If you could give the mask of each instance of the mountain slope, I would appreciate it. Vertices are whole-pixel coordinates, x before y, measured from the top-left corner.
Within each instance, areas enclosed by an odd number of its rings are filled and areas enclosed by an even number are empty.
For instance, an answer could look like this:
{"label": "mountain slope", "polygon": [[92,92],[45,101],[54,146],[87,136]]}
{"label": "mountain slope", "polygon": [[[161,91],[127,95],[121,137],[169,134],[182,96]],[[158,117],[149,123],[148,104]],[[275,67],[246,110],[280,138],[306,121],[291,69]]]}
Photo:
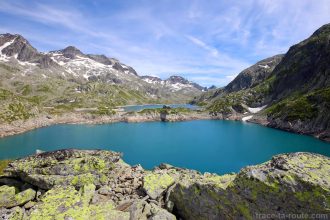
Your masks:
{"label": "mountain slope", "polygon": [[330,86],[330,33],[330,25],[324,25],[319,29],[309,38],[291,47],[281,62],[272,73],[277,76],[274,81],[271,93],[272,93],[272,99],[275,100],[281,99],[289,95],[294,92],[298,92],[305,93],[313,90],[325,88]]}
{"label": "mountain slope", "polygon": [[[227,96],[243,90],[250,90],[250,92],[254,94],[258,93],[258,91],[254,91],[253,87],[259,90],[260,84],[263,84],[265,80],[269,78],[273,71],[275,67],[279,64],[282,59],[284,55],[280,54],[260,61],[244,70],[237,75],[234,80],[229,83],[228,85],[223,88],[216,89],[212,89],[202,94],[194,99],[192,103],[204,104],[212,102]],[[256,106],[260,105],[260,103],[248,103],[251,105]],[[261,97],[258,98],[259,102],[262,97]],[[252,100],[248,96],[247,99]],[[255,97],[254,100],[257,100]]]}
{"label": "mountain slope", "polygon": [[277,65],[279,64],[282,59],[284,55],[280,54],[281,55],[276,55],[258,62],[254,65],[244,70],[240,73],[239,73],[237,77],[227,85],[224,89],[227,92],[233,92],[238,91],[243,89],[247,89],[252,87],[255,86],[269,77],[269,76]]}
{"label": "mountain slope", "polygon": [[296,45],[292,46],[287,53],[280,64],[276,67],[272,74],[276,76],[269,92],[269,96],[272,105],[265,111],[270,126],[287,130],[292,130],[304,133],[317,135],[324,139],[330,139],[330,62],[329,64],[330,56],[330,24],[322,26],[312,36]]}
{"label": "mountain slope", "polygon": [[185,103],[193,97],[202,93],[202,87],[192,83],[182,78],[182,82],[166,82],[164,85],[146,81],[144,77],[140,77],[135,70],[131,67],[122,63],[116,59],[107,57],[103,55],[85,54],[77,48],[70,46],[60,50],[52,51],[45,53],[38,52],[29,42],[20,35],[2,34],[0,38],[0,120],[11,121],[28,118],[43,112],[52,113],[70,112],[81,109],[92,109],[95,113],[100,108],[104,109],[104,107],[111,108],[119,105],[134,104],[157,103]]}
{"label": "mountain slope", "polygon": [[[311,37],[291,47],[285,55],[278,55],[261,61],[243,71],[230,83],[225,88],[219,89],[204,94],[193,101],[196,103],[206,105],[210,113],[225,118],[239,119],[248,120],[267,125],[273,127],[300,133],[310,134],[321,138],[325,140],[330,140],[330,63],[330,23],[319,28]],[[265,66],[259,64],[269,62],[272,64],[268,71],[260,72]]]}
{"label": "mountain slope", "polygon": [[[0,37],[0,61],[15,66],[15,65],[27,66],[36,68],[51,69],[52,75],[61,75],[65,78],[74,78],[78,81],[106,82],[112,84],[121,84],[138,90],[147,87],[154,87],[154,83],[149,83],[143,80],[132,67],[128,66],[113,58],[109,58],[104,55],[85,54],[78,49],[72,46],[69,46],[64,49],[55,51],[51,51],[47,53],[41,53],[31,46],[29,42],[20,35],[2,34]],[[194,93],[203,90],[203,87],[196,84],[188,87],[192,90],[189,92]],[[187,88],[186,83],[187,80],[182,78],[182,83],[179,82],[180,86]],[[175,85],[170,83],[169,88],[172,84],[172,90],[178,87]],[[170,89],[169,89],[168,93],[174,92]]]}

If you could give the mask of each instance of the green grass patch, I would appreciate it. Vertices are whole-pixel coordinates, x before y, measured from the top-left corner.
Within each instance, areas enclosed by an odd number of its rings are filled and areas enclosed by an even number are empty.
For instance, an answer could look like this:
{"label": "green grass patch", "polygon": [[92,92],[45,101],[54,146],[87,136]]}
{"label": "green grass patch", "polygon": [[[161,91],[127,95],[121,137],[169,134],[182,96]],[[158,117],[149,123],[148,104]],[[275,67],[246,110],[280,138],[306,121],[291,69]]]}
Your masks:
{"label": "green grass patch", "polygon": [[37,92],[40,92],[47,93],[51,92],[51,88],[47,85],[39,85],[37,88]]}
{"label": "green grass patch", "polygon": [[115,114],[116,113],[112,108],[105,106],[99,106],[97,110],[98,111],[94,111],[93,114],[100,115],[105,115],[110,116]]}
{"label": "green grass patch", "polygon": [[0,175],[2,175],[4,170],[12,160],[0,160]]}
{"label": "green grass patch", "polygon": [[272,106],[265,111],[268,116],[284,118],[284,120],[288,121],[305,120],[311,119],[317,116],[318,110],[315,103],[311,102],[308,96],[303,96],[296,99],[286,99]]}
{"label": "green grass patch", "polygon": [[186,108],[179,107],[181,108],[162,108],[148,109],[144,109],[138,112],[138,114],[168,114],[172,114],[189,113],[193,111],[193,110]]}
{"label": "green grass patch", "polygon": [[4,89],[0,89],[0,100],[6,100],[12,97],[13,97],[13,93],[9,91]]}
{"label": "green grass patch", "polygon": [[20,102],[15,102],[17,103],[10,103],[4,112],[0,114],[0,118],[4,121],[8,122],[12,122],[18,120],[26,120],[33,116],[34,115],[30,113],[27,108],[24,104]]}
{"label": "green grass patch", "polygon": [[32,87],[29,85],[24,85],[22,89],[21,94],[25,96],[31,94],[32,90]]}

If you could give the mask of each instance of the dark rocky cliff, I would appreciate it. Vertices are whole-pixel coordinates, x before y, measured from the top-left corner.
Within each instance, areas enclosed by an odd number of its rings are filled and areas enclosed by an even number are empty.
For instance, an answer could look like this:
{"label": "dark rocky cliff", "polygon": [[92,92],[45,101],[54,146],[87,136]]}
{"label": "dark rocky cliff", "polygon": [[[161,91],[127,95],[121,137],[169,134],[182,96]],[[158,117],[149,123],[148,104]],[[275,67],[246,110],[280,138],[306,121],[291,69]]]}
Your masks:
{"label": "dark rocky cliff", "polygon": [[297,132],[315,135],[325,140],[330,140],[330,61],[330,24],[323,26],[319,29],[309,38],[296,45],[292,46],[283,59],[276,67],[273,72],[274,80],[270,88],[269,96],[272,101],[269,108],[266,110],[267,118],[269,122],[269,126]]}

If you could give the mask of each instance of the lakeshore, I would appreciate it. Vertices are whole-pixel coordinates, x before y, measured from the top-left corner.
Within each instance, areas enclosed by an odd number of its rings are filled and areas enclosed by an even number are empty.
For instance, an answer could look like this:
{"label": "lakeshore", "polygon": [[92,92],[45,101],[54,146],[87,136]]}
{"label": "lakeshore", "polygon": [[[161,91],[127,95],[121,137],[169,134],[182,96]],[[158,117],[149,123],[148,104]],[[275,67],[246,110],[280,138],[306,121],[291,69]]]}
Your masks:
{"label": "lakeshore", "polygon": [[[128,114],[124,112],[118,112],[111,116],[96,116],[91,114],[85,113],[68,113],[60,115],[55,115],[49,116],[45,114],[23,121],[22,120],[4,124],[0,124],[0,138],[14,135],[26,132],[35,129],[49,126],[59,124],[102,124],[120,122],[129,122],[133,123],[155,121],[161,121],[159,114]],[[195,120],[220,119],[203,112],[199,113],[194,112],[187,114],[167,115],[166,121],[170,122],[181,121]]]}
{"label": "lakeshore", "polygon": [[[58,124],[103,124],[120,122],[135,123],[144,122],[161,121],[172,122],[196,120],[230,120],[254,123],[294,133],[309,135],[321,140],[328,142],[330,142],[329,134],[327,132],[311,133],[302,131],[298,128],[291,125],[291,127],[288,125],[282,128],[273,126],[267,119],[265,116],[257,115],[255,114],[248,116],[241,114],[221,115],[223,114],[213,115],[203,111],[192,111],[174,114],[167,114],[165,121],[158,112],[148,112],[144,113],[132,112],[117,111],[116,114],[109,116],[99,116],[84,112],[67,113],[59,115],[51,115],[43,114],[25,121],[21,120],[10,123],[0,124],[0,138],[20,134],[35,129]],[[249,119],[245,120],[247,116]]]}

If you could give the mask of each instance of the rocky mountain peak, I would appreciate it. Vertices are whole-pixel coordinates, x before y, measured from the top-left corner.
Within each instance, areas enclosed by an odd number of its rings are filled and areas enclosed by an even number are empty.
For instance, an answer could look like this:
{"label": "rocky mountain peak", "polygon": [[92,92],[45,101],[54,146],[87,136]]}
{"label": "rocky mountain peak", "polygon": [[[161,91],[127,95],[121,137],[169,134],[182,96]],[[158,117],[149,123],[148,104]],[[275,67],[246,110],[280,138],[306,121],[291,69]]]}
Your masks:
{"label": "rocky mountain peak", "polygon": [[21,35],[15,34],[6,33],[4,34],[0,34],[0,45],[2,45],[7,42],[11,41],[18,37],[22,37]]}
{"label": "rocky mountain peak", "polygon": [[62,53],[64,57],[68,58],[73,59],[78,55],[85,56],[79,49],[73,46],[69,46],[64,49],[57,51],[61,53]]}
{"label": "rocky mountain peak", "polygon": [[207,89],[206,87],[202,87],[202,86],[196,83],[190,81],[183,77],[176,75],[172,75],[174,76],[171,76],[166,80],[165,81],[171,84],[181,84],[193,87],[201,91],[206,91]]}
{"label": "rocky mountain peak", "polygon": [[9,57],[15,56],[14,57],[21,61],[29,61],[37,59],[40,55],[38,51],[33,47],[31,45],[25,38],[20,35],[16,34],[15,35],[6,33],[8,34],[5,34],[1,35],[0,39],[1,51],[2,55]]}
{"label": "rocky mountain peak", "polygon": [[326,24],[322,26],[312,34],[312,37],[321,36],[319,35],[326,34],[330,34],[330,23],[328,24]]}
{"label": "rocky mountain peak", "polygon": [[191,82],[186,79],[180,76],[174,75],[172,76],[171,76],[165,81],[167,81],[174,84],[177,83],[184,84],[188,84]]}
{"label": "rocky mountain peak", "polygon": [[112,65],[114,64],[114,60],[107,57],[108,56],[102,55],[88,54],[87,56],[91,59],[95,60],[96,61],[105,65]]}
{"label": "rocky mountain peak", "polygon": [[284,56],[283,54],[279,54],[265,59],[260,61],[248,68],[239,73],[238,76],[225,87],[225,91],[229,92],[233,92],[252,87],[263,81],[265,79],[271,74],[274,69],[280,62]]}

